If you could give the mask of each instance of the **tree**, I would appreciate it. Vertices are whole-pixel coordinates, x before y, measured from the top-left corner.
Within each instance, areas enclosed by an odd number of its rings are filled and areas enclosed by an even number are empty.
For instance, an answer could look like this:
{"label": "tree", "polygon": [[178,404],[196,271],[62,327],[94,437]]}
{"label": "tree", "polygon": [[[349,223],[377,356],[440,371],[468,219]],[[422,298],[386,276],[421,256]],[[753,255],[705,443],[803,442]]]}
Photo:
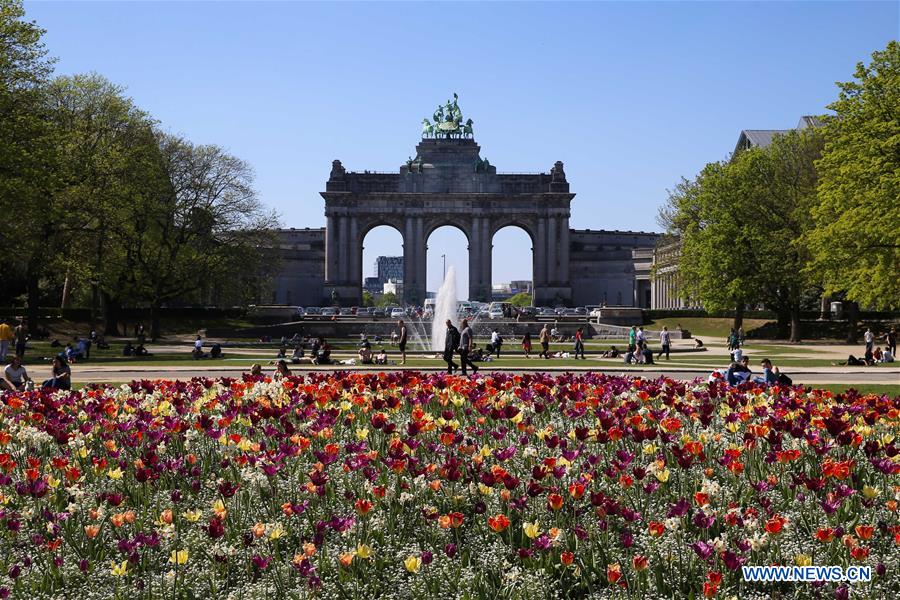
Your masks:
{"label": "tree", "polygon": [[375,305],[373,295],[368,291],[363,291],[362,296],[362,307],[371,307]]}
{"label": "tree", "polygon": [[127,207],[146,179],[140,169],[148,166],[142,161],[153,148],[156,139],[147,135],[154,122],[124,94],[124,90],[97,74],[57,78],[48,86],[47,99],[57,134],[56,140],[60,153],[57,169],[58,187],[50,202],[60,212],[54,240],[60,247],[56,271],[65,273],[65,294],[71,295],[79,282],[89,283],[92,318],[98,306],[103,309],[107,334],[117,334],[117,309],[121,302],[119,295],[122,278],[117,269],[122,263],[113,255],[121,250],[113,243],[118,221],[127,218]]}
{"label": "tree", "polygon": [[869,65],[857,64],[853,82],[838,83],[840,90],[839,99],[828,107],[836,113],[825,119],[826,143],[822,157],[816,164],[819,174],[818,200],[812,211],[815,227],[807,236],[813,258],[807,271],[820,280],[827,293],[845,291],[847,298],[862,305],[885,309],[900,308],[900,165],[900,43],[891,40],[884,50],[874,52]]}
{"label": "tree", "polygon": [[729,161],[709,164],[694,181],[683,180],[670,195],[668,203],[660,212],[660,222],[682,241],[679,262],[680,290],[684,297],[699,299],[710,312],[734,308],[736,312],[734,328],[740,327],[745,306],[764,303],[778,312],[782,324],[790,323],[791,341],[800,341],[800,308],[805,292],[810,286],[804,267],[809,259],[803,236],[811,228],[810,209],[815,203],[817,179],[814,163],[820,154],[823,142],[821,132],[810,128],[776,136],[768,147],[745,150]]}
{"label": "tree", "polygon": [[375,302],[376,306],[380,308],[385,308],[392,305],[396,305],[398,303],[398,299],[396,294],[392,292],[388,292],[381,295]]}
{"label": "tree", "polygon": [[147,170],[141,193],[134,196],[116,234],[126,262],[124,286],[130,294],[147,302],[151,309],[151,337],[160,336],[159,310],[165,304],[190,298],[201,299],[201,294],[212,288],[243,287],[260,272],[263,264],[272,260],[266,249],[276,247],[271,233],[277,225],[276,215],[264,211],[252,186],[253,173],[249,165],[214,146],[196,146],[180,138],[154,131],[158,152],[146,158],[155,168]]}
{"label": "tree", "polygon": [[52,64],[41,41],[44,31],[31,22],[25,21],[22,3],[18,0],[0,0],[0,212],[9,219],[0,230],[0,254],[5,258],[0,263],[0,278],[4,283],[5,293],[17,293],[10,284],[16,280],[24,283],[28,293],[29,319],[33,325],[37,320],[41,263],[42,240],[47,240],[53,230],[44,204],[54,185],[53,166],[55,159],[55,148],[44,98],[44,89],[52,70]]}
{"label": "tree", "polygon": [[525,292],[520,292],[510,297],[507,301],[514,306],[525,307],[532,306],[532,294]]}

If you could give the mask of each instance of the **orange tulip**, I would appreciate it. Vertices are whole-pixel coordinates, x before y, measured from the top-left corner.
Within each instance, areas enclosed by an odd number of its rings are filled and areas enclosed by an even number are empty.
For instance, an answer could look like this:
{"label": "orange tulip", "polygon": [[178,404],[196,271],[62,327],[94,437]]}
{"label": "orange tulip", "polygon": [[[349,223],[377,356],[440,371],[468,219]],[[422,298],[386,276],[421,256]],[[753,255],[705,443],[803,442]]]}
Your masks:
{"label": "orange tulip", "polygon": [[98,534],[100,530],[100,527],[95,525],[88,525],[84,527],[85,535],[90,539],[95,538]]}
{"label": "orange tulip", "polygon": [[552,510],[559,510],[563,505],[564,500],[562,496],[558,494],[554,493],[548,496],[548,504]]}
{"label": "orange tulip", "polygon": [[508,528],[510,522],[509,518],[505,515],[501,513],[494,516],[488,517],[488,524],[491,529],[496,532],[501,532]]}

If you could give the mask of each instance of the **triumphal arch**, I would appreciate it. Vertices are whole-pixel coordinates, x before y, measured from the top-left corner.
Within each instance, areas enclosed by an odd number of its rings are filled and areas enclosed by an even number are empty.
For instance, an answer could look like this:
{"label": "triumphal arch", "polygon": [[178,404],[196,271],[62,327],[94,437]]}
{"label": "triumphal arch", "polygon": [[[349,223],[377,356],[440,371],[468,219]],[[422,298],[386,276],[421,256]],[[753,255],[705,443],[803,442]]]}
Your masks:
{"label": "triumphal arch", "polygon": [[407,304],[421,304],[426,296],[426,243],[432,231],[446,225],[458,227],[468,238],[469,264],[469,296],[471,300],[491,301],[492,238],[501,227],[518,226],[527,232],[532,242],[534,300],[536,305],[569,304],[573,298],[570,277],[570,203],[576,194],[570,193],[562,162],[557,161],[547,173],[521,174],[498,173],[497,168],[481,157],[479,145],[474,141],[473,120],[464,118],[455,98],[437,107],[430,119],[423,119],[421,140],[414,155],[397,172],[385,173],[347,171],[338,159],[334,161],[324,193],[326,221],[325,240],[325,295],[346,305],[361,302],[363,240],[370,229],[384,224],[396,228],[403,237],[404,273],[404,299]]}

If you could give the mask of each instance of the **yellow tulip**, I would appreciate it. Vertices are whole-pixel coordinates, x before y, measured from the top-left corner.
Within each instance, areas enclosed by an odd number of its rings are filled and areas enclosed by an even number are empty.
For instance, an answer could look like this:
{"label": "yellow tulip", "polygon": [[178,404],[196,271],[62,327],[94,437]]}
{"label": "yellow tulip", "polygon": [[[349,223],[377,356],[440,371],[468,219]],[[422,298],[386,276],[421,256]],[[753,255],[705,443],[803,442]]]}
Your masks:
{"label": "yellow tulip", "polygon": [[812,563],[812,559],[809,555],[803,554],[798,554],[794,557],[794,561],[797,566],[810,566]]}
{"label": "yellow tulip", "polygon": [[881,494],[881,491],[866,484],[863,488],[862,492],[865,498],[871,500],[877,497]]}
{"label": "yellow tulip", "polygon": [[373,550],[369,545],[365,544],[358,544],[356,551],[356,555],[363,559],[369,559],[373,554]]}
{"label": "yellow tulip", "polygon": [[668,481],[670,476],[670,472],[667,468],[662,471],[658,471],[655,475],[658,481],[664,483]]}
{"label": "yellow tulip", "polygon": [[127,559],[119,564],[112,562],[112,574],[115,576],[125,576],[127,573],[128,563]]}
{"label": "yellow tulip", "polygon": [[416,556],[410,556],[404,561],[404,565],[407,570],[412,573],[418,573],[420,570],[422,561],[420,557]]}
{"label": "yellow tulip", "polygon": [[537,522],[531,523],[527,522],[523,524],[523,528],[524,532],[528,538],[533,539],[540,535],[541,531]]}
{"label": "yellow tulip", "polygon": [[110,478],[114,480],[118,480],[122,478],[123,477],[123,473],[121,469],[117,467],[116,469],[110,469],[107,474]]}
{"label": "yellow tulip", "polygon": [[184,549],[182,550],[172,551],[168,562],[179,565],[183,565],[187,562],[188,558],[188,550]]}

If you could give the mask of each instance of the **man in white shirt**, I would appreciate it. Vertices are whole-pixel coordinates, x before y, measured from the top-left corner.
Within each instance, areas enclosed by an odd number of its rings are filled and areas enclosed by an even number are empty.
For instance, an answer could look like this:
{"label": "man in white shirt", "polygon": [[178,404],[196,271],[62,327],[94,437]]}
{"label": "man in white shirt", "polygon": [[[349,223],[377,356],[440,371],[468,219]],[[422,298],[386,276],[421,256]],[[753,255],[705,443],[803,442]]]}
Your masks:
{"label": "man in white shirt", "polygon": [[864,334],[865,347],[867,352],[872,352],[874,343],[874,335],[869,326]]}
{"label": "man in white shirt", "polygon": [[0,379],[0,390],[16,391],[24,389],[27,382],[32,381],[28,375],[26,370],[21,361],[21,357],[17,355],[12,358],[11,363],[5,367],[3,379]]}
{"label": "man in white shirt", "polygon": [[667,327],[665,325],[660,333],[661,350],[658,358],[661,359],[663,354],[665,354],[667,360],[670,360],[670,334]]}

